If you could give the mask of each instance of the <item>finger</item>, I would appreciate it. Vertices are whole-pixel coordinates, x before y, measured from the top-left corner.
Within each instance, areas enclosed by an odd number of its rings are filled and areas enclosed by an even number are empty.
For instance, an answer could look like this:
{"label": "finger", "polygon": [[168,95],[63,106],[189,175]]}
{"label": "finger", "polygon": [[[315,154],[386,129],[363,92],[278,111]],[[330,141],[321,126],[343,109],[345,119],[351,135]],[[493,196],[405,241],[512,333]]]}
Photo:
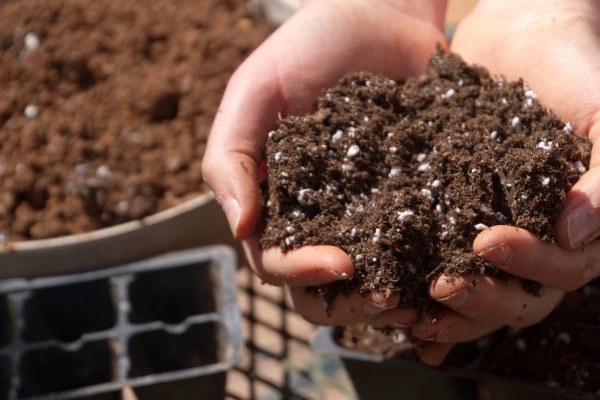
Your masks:
{"label": "finger", "polygon": [[258,277],[267,283],[278,286],[316,286],[339,280],[347,279],[354,274],[354,266],[348,255],[341,249],[331,246],[307,246],[284,253],[278,246],[265,250],[259,248],[258,239],[255,237],[242,243],[244,247],[251,267]]}
{"label": "finger", "polygon": [[411,329],[413,335],[421,340],[448,343],[453,343],[469,341],[473,340],[492,332],[502,327],[502,324],[494,324],[486,323],[474,320],[450,310],[449,310],[438,318],[432,318],[428,316],[423,316],[419,322]]}
{"label": "finger", "polygon": [[290,293],[296,310],[308,321],[317,325],[347,325],[366,322],[371,322],[378,326],[406,327],[415,323],[419,317],[416,311],[411,309],[398,309],[399,296],[392,296],[386,297],[380,293],[375,291],[364,296],[354,292],[348,295],[339,294],[330,304],[326,302],[322,294],[318,293],[307,293],[305,288],[290,288]]}
{"label": "finger", "polygon": [[574,249],[588,243],[597,238],[600,234],[600,166],[596,166],[582,176],[569,192],[566,200],[556,223],[556,239],[559,244],[565,248],[570,249]]}
{"label": "finger", "polygon": [[431,366],[439,366],[444,360],[455,344],[453,343],[444,343],[434,342],[432,343],[427,343],[422,346],[417,346],[416,349],[418,355],[421,361]]}
{"label": "finger", "polygon": [[[377,8],[368,7],[360,2],[353,2],[351,6],[341,6],[335,2],[308,4],[299,11],[246,60],[230,80],[211,131],[203,161],[203,178],[213,190],[224,209],[234,235],[243,240],[254,234],[261,209],[256,170],[261,158],[261,152],[269,131],[274,129],[278,115],[302,114],[310,110],[322,89],[333,85],[347,72],[364,70],[383,73],[393,78],[402,79],[418,73],[426,63],[437,42],[444,42],[443,34],[432,25],[399,12],[386,3]],[[422,33],[417,36],[410,34],[417,30]],[[397,40],[409,36],[411,40]],[[391,12],[383,11],[388,6]]]}
{"label": "finger", "polygon": [[522,287],[522,282],[512,278],[504,281],[491,277],[478,275],[465,275],[458,277],[442,275],[430,285],[429,293],[433,299],[458,313],[474,320],[490,324],[504,324],[514,327],[525,327],[538,322],[548,315],[562,299],[564,292],[547,286],[541,288],[539,297],[526,292]]}
{"label": "finger", "polygon": [[138,399],[134,391],[129,387],[125,387],[122,391],[122,400],[138,400]]}
{"label": "finger", "polygon": [[539,282],[545,285],[567,291],[575,290],[600,275],[600,243],[595,242],[575,250],[566,250],[555,244],[544,243],[538,239],[529,231],[507,226],[494,226],[481,232],[474,241],[473,248],[476,254],[488,261],[493,263],[501,269],[511,274]]}

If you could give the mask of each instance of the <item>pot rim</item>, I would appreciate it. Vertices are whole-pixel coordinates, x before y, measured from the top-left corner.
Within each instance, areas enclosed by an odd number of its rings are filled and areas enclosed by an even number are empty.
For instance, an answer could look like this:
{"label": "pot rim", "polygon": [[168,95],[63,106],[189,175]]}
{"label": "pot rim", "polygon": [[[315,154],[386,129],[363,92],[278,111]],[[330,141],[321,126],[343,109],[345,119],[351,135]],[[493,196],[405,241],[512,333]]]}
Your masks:
{"label": "pot rim", "polygon": [[186,201],[178,205],[159,212],[138,220],[131,221],[113,226],[99,229],[94,231],[46,239],[36,240],[30,240],[12,243],[0,244],[0,254],[17,252],[36,251],[55,248],[66,247],[79,244],[92,242],[110,237],[124,234],[138,230],[148,226],[155,225],[203,206],[215,199],[215,195],[211,190],[196,197]]}

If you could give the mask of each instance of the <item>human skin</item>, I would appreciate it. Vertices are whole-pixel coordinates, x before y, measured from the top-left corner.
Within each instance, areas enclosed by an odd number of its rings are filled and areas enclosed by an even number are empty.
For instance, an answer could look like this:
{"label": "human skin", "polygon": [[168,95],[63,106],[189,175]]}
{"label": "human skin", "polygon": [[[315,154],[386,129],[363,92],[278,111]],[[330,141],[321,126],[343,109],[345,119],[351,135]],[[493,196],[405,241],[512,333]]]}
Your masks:
{"label": "human skin", "polygon": [[[446,307],[448,312],[436,320],[397,307],[398,297],[387,297],[375,292],[364,297],[356,294],[336,299],[328,316],[321,297],[305,294],[304,287],[328,283],[353,273],[352,261],[341,249],[328,246],[309,246],[283,254],[278,248],[261,251],[258,246],[256,229],[261,211],[259,188],[261,150],[279,115],[301,115],[314,109],[314,100],[323,88],[333,86],[346,72],[366,70],[399,79],[417,75],[426,64],[437,42],[445,43],[442,29],[445,1],[375,0],[311,0],[244,63],[231,79],[212,130],[203,164],[204,176],[224,208],[235,236],[242,239],[252,268],[267,283],[289,286],[297,311],[312,323],[323,325],[345,325],[362,322],[380,325],[411,326],[412,334],[430,343],[419,350],[422,360],[435,366],[441,362],[454,343],[471,340],[504,326],[523,327],[537,322],[546,316],[562,298],[565,291],[578,288],[600,274],[600,248],[598,244],[586,244],[582,253],[580,243],[596,237],[600,231],[600,174],[598,149],[594,146],[591,168],[572,189],[556,224],[557,245],[542,243],[529,232],[498,225],[481,233],[474,242],[473,249],[477,254],[512,274],[541,282],[543,286],[539,298],[524,292],[516,279],[503,282],[483,276],[441,277],[430,286],[430,295]],[[544,103],[573,125],[577,133],[589,136],[592,141],[600,140],[600,126],[597,122],[600,91],[600,77],[594,68],[600,60],[597,26],[600,13],[592,0],[482,0],[457,29],[452,48],[468,61],[484,65],[494,74],[502,74],[511,79],[523,77]],[[468,285],[474,278],[479,282],[476,286]]]}
{"label": "human skin", "polygon": [[[503,285],[488,278],[468,276],[459,278],[441,277],[430,289],[430,295],[452,310],[448,316],[433,323],[425,318],[411,330],[422,339],[435,337],[437,342],[423,350],[425,358],[434,364],[441,362],[453,343],[471,339],[498,325],[524,327],[543,319],[558,304],[565,292],[577,289],[600,275],[600,242],[593,242],[600,234],[600,135],[600,2],[589,0],[481,0],[476,8],[459,26],[453,39],[452,50],[458,53],[468,62],[485,66],[496,76],[504,75],[509,79],[523,78],[539,97],[540,101],[573,126],[576,134],[588,137],[593,144],[590,169],[571,189],[555,224],[556,244],[543,243],[528,231],[505,226],[495,226],[479,234],[473,245],[474,252],[510,274],[540,282],[544,285],[539,298],[524,293],[514,279]],[[476,278],[480,281],[474,289],[466,284]],[[529,305],[524,311],[523,304]]]}
{"label": "human skin", "polygon": [[334,86],[347,72],[367,70],[398,79],[404,79],[418,74],[427,63],[438,42],[446,45],[443,30],[445,0],[412,1],[408,0],[313,0],[308,2],[247,59],[230,80],[210,135],[203,163],[203,175],[225,210],[234,235],[243,241],[251,267],[261,279],[270,284],[288,286],[297,311],[311,322],[323,325],[344,325],[360,322],[405,326],[415,323],[419,317],[415,311],[398,309],[398,297],[387,297],[375,292],[365,296],[354,294],[334,302],[330,314],[325,310],[323,299],[306,293],[305,286],[319,285],[341,279],[343,274],[352,275],[354,270],[350,258],[341,249],[329,246],[309,246],[284,254],[277,248],[260,251],[258,244],[257,226],[262,209],[259,188],[261,153],[270,130],[275,129],[278,116],[300,115],[314,110],[315,100],[323,88]]}

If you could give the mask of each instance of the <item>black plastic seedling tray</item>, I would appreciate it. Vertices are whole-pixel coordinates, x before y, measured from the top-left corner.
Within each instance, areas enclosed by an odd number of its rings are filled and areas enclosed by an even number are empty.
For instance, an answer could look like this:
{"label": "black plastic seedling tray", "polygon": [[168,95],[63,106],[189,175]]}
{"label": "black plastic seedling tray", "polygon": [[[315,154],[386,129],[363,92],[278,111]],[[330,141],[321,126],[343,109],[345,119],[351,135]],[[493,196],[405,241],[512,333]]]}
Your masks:
{"label": "black plastic seedling tray", "polygon": [[121,388],[132,387],[140,400],[223,399],[226,373],[241,357],[241,322],[236,300],[235,279],[236,255],[229,247],[218,246],[174,253],[112,269],[58,277],[0,282],[0,399],[84,399],[89,400],[120,399]]}
{"label": "black plastic seedling tray", "polygon": [[585,394],[569,392],[561,392],[542,384],[529,382],[488,373],[477,370],[478,361],[482,360],[483,354],[468,367],[439,369],[429,367],[422,363],[399,359],[383,359],[377,356],[344,348],[337,344],[334,338],[334,327],[319,328],[312,342],[312,348],[320,354],[340,357],[349,374],[359,398],[364,400],[371,399],[385,400],[389,399],[434,400],[478,400],[477,389],[479,383],[486,383],[492,391],[494,400],[525,400],[538,399],[551,400],[600,398],[597,394]]}

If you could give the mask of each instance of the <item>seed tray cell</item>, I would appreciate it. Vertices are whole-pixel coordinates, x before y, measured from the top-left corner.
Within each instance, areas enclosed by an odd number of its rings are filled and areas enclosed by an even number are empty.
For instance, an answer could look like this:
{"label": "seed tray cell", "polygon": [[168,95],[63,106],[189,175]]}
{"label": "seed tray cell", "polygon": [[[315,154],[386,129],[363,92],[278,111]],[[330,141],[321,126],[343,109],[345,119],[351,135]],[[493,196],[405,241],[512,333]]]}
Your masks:
{"label": "seed tray cell", "polygon": [[227,247],[216,246],[200,249],[183,251],[128,265],[105,270],[72,275],[30,280],[0,281],[0,400],[60,400],[64,399],[105,400],[120,399],[122,387],[132,387],[140,400],[165,400],[175,398],[223,398],[225,372],[239,360],[241,353],[241,324],[235,296],[235,252]]}

